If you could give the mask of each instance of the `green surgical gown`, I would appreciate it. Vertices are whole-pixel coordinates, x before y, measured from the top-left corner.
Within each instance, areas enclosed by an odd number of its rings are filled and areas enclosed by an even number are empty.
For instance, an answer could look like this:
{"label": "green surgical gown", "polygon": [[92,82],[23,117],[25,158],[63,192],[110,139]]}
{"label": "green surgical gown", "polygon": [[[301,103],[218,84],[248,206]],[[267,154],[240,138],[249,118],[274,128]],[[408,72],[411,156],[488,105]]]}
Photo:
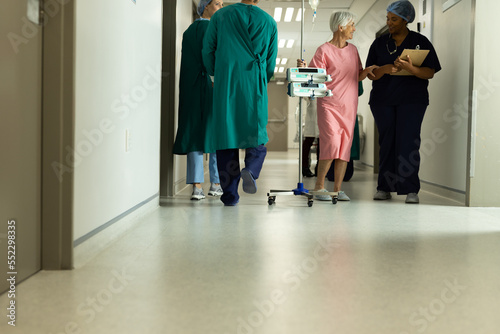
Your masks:
{"label": "green surgical gown", "polygon": [[204,139],[211,131],[206,126],[207,115],[212,110],[213,90],[211,81],[203,65],[201,52],[203,44],[203,39],[209,25],[209,21],[205,19],[199,19],[190,25],[190,27],[183,33],[179,93],[178,128],[173,150],[173,154],[185,154],[196,151],[211,152],[206,150],[205,146]]}
{"label": "green surgical gown", "polygon": [[214,98],[212,111],[208,117],[207,123],[210,128],[217,129],[206,135],[206,144],[209,150],[217,150],[254,147],[269,142],[266,127],[268,120],[268,105],[267,84],[273,75],[276,64],[277,48],[277,26],[275,21],[272,17],[257,6],[238,3],[218,10],[212,17],[204,39],[203,52],[203,60],[208,73],[214,77]]}
{"label": "green surgical gown", "polygon": [[[353,140],[351,148],[351,157],[350,155],[351,160],[359,160],[360,158],[360,143],[359,130],[358,117],[356,117],[354,131]],[[358,96],[361,96],[364,92],[362,81],[359,81],[358,88]]]}

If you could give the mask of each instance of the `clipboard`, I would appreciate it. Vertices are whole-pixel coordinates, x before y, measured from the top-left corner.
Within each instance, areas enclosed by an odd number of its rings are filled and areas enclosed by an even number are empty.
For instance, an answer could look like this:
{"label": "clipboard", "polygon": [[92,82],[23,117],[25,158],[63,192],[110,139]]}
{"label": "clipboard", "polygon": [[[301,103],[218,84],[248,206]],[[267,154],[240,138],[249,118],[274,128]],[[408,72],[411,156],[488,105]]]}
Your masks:
{"label": "clipboard", "polygon": [[[400,57],[404,60],[405,59],[407,55],[409,55],[411,59],[414,66],[420,67],[430,51],[428,50],[405,49],[404,49]],[[400,76],[412,76],[412,74],[411,74],[405,70],[395,73],[391,73],[391,75]]]}

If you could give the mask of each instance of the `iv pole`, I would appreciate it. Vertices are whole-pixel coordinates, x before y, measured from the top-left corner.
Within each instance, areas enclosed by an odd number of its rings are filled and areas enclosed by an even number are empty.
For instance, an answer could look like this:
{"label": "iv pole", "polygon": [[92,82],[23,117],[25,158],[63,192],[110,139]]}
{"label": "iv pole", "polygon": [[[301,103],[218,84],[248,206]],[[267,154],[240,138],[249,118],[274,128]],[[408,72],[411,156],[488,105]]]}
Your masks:
{"label": "iv pole", "polygon": [[[303,131],[302,126],[302,97],[299,97],[299,188],[301,183],[303,185],[302,163],[303,146],[302,131]],[[304,23],[304,17],[305,19],[304,11],[305,7],[304,2],[304,0],[302,0],[301,21],[301,32],[300,53],[300,57],[299,59],[303,60],[303,51]]]}
{"label": "iv pole", "polygon": [[[302,131],[303,133],[302,124],[303,120],[302,113],[302,97],[299,97],[299,181],[296,189],[293,190],[294,195],[303,195],[308,197],[308,205],[312,207],[312,195],[310,195],[308,190],[304,188],[303,183],[302,164],[303,142]],[[303,53],[304,23],[304,8],[305,10],[304,0],[302,0],[301,25],[301,32],[300,53],[300,57],[299,59],[303,60]]]}
{"label": "iv pole", "polygon": [[[304,188],[303,184],[302,167],[302,154],[303,150],[302,129],[302,97],[299,97],[299,150],[299,181],[296,189],[290,190],[271,190],[268,194],[268,204],[270,205],[274,204],[277,195],[298,195],[307,197],[309,207],[313,206],[313,196],[308,190]],[[304,26],[304,8],[305,10],[304,0],[302,0],[301,3],[302,8],[301,17],[301,24],[300,59],[303,59],[303,48]]]}
{"label": "iv pole", "polygon": [[[268,205],[274,205],[275,201],[277,195],[286,195],[305,196],[309,207],[313,206],[314,193],[304,188],[303,182],[302,167],[302,158],[303,148],[302,131],[303,133],[302,124],[302,97],[299,97],[299,165],[299,181],[296,189],[291,190],[271,190],[268,194]],[[300,59],[303,60],[303,56],[304,22],[304,8],[305,10],[304,0],[301,1],[302,9],[301,29],[300,54]],[[332,195],[332,203],[335,204],[337,203],[337,194],[333,192],[331,193],[321,193],[324,194],[328,194]]]}

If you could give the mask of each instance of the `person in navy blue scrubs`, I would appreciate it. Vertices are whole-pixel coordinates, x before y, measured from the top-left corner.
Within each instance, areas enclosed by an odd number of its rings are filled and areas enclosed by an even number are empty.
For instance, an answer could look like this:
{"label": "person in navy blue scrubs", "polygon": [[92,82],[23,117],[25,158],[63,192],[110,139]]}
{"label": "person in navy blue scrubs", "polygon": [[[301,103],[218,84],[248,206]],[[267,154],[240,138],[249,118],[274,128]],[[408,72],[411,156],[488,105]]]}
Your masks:
{"label": "person in navy blue scrubs", "polygon": [[[379,66],[368,79],[374,80],[369,102],[372,113],[379,132],[379,171],[377,191],[374,196],[374,200],[386,200],[391,198],[391,192],[395,192],[399,195],[406,195],[406,203],[419,203],[420,180],[418,175],[420,163],[420,156],[419,151],[421,126],[429,101],[428,87],[429,81],[441,68],[437,55],[431,42],[424,36],[407,28],[408,23],[414,22],[415,14],[415,9],[409,1],[396,1],[387,7],[387,25],[390,33],[381,36],[374,41],[370,48],[366,63],[366,67],[373,65]],[[414,66],[410,57],[400,58],[403,49],[412,49],[429,50],[429,53],[420,67]],[[410,75],[404,76],[392,75],[405,69]]]}

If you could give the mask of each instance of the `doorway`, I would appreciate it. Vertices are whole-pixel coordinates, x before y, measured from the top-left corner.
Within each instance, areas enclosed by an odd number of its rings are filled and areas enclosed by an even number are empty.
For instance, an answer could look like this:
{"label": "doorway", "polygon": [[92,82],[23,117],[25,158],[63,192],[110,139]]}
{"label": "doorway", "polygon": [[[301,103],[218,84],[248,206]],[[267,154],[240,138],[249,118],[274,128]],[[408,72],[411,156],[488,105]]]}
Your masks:
{"label": "doorway", "polygon": [[288,151],[288,104],[287,87],[283,81],[271,81],[268,85],[268,122],[267,129],[269,140],[266,146],[269,151]]}
{"label": "doorway", "polygon": [[7,0],[6,9],[0,15],[0,33],[8,38],[1,39],[2,62],[0,66],[2,111],[0,153],[2,157],[0,203],[1,220],[0,225],[0,254],[4,260],[0,262],[0,270],[14,279],[10,282],[0,281],[0,293],[8,291],[11,287],[42,269],[52,270],[73,269],[73,172],[69,173],[62,179],[53,164],[62,164],[67,156],[67,147],[74,147],[74,109],[73,105],[74,87],[74,3],[70,1],[65,4],[51,7],[51,14],[44,15],[44,25],[30,21],[33,13],[40,13],[41,0],[25,1]]}
{"label": "doorway", "polygon": [[0,279],[0,294],[11,289],[11,283],[18,283],[41,269],[41,197],[42,107],[42,37],[41,28],[27,19],[27,1],[6,0],[5,8],[0,15],[0,35],[8,37],[0,39],[0,50],[2,50],[2,66],[0,67],[2,112],[0,150],[2,158],[0,208],[2,215],[0,227],[0,247],[1,251],[0,272],[15,279],[10,281]]}

